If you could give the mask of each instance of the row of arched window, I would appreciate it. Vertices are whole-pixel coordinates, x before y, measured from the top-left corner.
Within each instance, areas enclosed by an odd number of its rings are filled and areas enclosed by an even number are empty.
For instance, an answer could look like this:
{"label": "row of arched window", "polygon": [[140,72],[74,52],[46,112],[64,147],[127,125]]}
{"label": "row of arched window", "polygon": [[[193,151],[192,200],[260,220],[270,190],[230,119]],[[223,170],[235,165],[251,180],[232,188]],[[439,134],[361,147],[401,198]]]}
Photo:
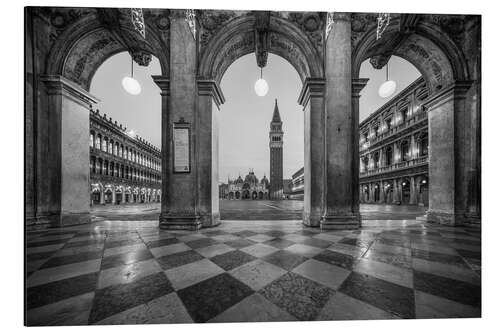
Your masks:
{"label": "row of arched window", "polygon": [[132,181],[146,182],[153,183],[161,183],[161,176],[158,174],[132,167],[112,161],[110,161],[100,158],[96,158],[96,156],[90,156],[90,170],[91,174],[96,174],[108,176],[125,179],[129,179]]}
{"label": "row of arched window", "polygon": [[153,169],[157,171],[161,171],[161,162],[157,159],[136,151],[136,150],[130,147],[125,146],[117,141],[110,139],[106,136],[103,137],[101,134],[96,134],[93,130],[90,133],[90,139],[89,146],[96,149],[100,150],[111,155],[123,158],[139,165]]}
{"label": "row of arched window", "polygon": [[[381,153],[378,151],[372,153],[372,163],[370,166],[370,160],[367,154],[361,158],[361,172],[363,172],[381,167],[381,162],[385,166],[389,166],[395,163],[407,161],[416,158],[426,156],[428,155],[428,133],[422,133],[415,138],[416,148],[413,152],[411,146],[411,138],[406,138],[396,143],[399,151],[397,155],[391,144],[381,149]],[[382,152],[382,156],[380,156]]]}

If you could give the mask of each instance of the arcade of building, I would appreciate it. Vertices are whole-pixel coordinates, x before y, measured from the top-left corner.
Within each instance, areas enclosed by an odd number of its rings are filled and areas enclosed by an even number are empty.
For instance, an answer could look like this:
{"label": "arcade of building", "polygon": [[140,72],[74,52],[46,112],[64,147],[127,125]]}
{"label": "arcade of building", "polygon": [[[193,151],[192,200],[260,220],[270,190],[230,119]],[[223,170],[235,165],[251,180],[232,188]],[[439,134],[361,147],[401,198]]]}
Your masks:
{"label": "arcade of building", "polygon": [[[94,73],[105,60],[119,52],[127,51],[138,65],[148,66],[153,55],[158,59],[162,73],[151,78],[160,87],[162,138],[161,157],[161,201],[160,228],[196,230],[220,225],[218,189],[218,109],[225,99],[219,84],[228,67],[243,55],[255,53],[257,67],[266,67],[268,52],[283,57],[296,69],[303,84],[298,100],[304,111],[303,225],[325,229],[356,229],[361,227],[360,201],[428,203],[426,221],[450,225],[481,224],[481,17],[476,15],[390,14],[382,32],[378,13],[241,11],[166,9],[143,9],[143,32],[133,25],[132,10],[125,8],[26,8],[25,97],[25,212],[27,225],[65,226],[91,222],[89,202],[90,156],[88,138],[90,105],[96,105],[99,100],[88,92]],[[359,125],[359,99],[369,78],[360,77],[360,65],[367,60],[375,69],[382,69],[394,54],[415,65],[421,75],[426,89],[407,90],[409,98],[401,103],[394,100]],[[136,163],[137,153],[143,153],[132,141],[124,140],[123,145],[136,152],[134,161],[109,154],[109,148],[96,154],[96,171],[114,179],[131,179],[136,183],[129,188],[156,188],[136,181],[146,175],[158,185],[160,172]],[[186,173],[176,173],[173,150],[174,128],[179,123],[189,130],[189,149],[186,159],[191,164]],[[160,159],[146,145],[149,158]],[[114,170],[110,176],[110,162]]]}
{"label": "arcade of building", "polygon": [[101,204],[115,204],[161,202],[161,154],[160,150],[144,140],[130,132],[120,124],[108,117],[99,113],[99,110],[94,111],[90,109],[90,195],[90,205]]}

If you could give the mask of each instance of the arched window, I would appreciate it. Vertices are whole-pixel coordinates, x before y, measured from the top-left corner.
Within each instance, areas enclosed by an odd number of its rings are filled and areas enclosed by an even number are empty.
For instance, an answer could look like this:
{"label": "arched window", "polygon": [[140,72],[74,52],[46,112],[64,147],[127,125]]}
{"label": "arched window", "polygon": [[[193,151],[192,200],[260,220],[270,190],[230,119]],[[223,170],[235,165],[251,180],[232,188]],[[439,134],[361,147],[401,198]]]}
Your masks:
{"label": "arched window", "polygon": [[102,150],[105,152],[109,151],[108,150],[108,138],[106,137],[105,136],[104,141],[102,146]]}
{"label": "arched window", "polygon": [[389,117],[385,119],[385,122],[387,131],[389,131],[391,129],[392,123],[392,117]]}
{"label": "arched window", "polygon": [[392,165],[393,161],[393,150],[391,146],[387,147],[385,154],[385,163],[387,166]]}
{"label": "arched window", "polygon": [[116,157],[118,155],[119,147],[119,143],[117,142],[115,142],[113,153]]}
{"label": "arched window", "polygon": [[111,154],[113,153],[113,142],[114,141],[110,140],[108,146],[108,153]]}
{"label": "arched window", "polygon": [[89,146],[92,148],[94,148],[94,132],[91,132],[90,135]]}
{"label": "arched window", "polygon": [[97,138],[95,148],[100,150],[101,148],[101,135],[99,134],[98,133]]}
{"label": "arched window", "polygon": [[418,156],[427,156],[428,154],[428,136],[426,132],[425,134],[418,138]]}
{"label": "arched window", "polygon": [[401,161],[407,161],[410,159],[410,155],[409,142],[406,140],[404,140],[401,144]]}
{"label": "arched window", "polygon": [[377,151],[375,154],[374,152],[373,159],[374,163],[374,167],[376,170],[379,166],[379,154]]}

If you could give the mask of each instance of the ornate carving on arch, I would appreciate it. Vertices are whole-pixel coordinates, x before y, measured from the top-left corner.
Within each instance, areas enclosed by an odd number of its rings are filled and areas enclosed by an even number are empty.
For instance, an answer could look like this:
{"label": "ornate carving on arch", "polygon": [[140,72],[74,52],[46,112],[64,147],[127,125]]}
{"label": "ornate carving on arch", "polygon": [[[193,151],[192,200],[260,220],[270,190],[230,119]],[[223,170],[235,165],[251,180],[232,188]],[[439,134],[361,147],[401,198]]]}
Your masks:
{"label": "ornate carving on arch", "polygon": [[221,60],[214,66],[210,75],[211,78],[215,78],[217,82],[220,82],[224,73],[233,61],[242,56],[250,53],[254,51],[254,34],[252,30],[247,32],[236,36],[229,41],[228,42],[223,49],[220,57],[217,57]]}
{"label": "ornate carving on arch", "polygon": [[105,29],[101,29],[87,35],[78,41],[74,46],[66,59],[62,73],[64,77],[80,85],[88,90],[91,78],[96,69],[110,54],[114,54],[124,49],[123,47],[116,38]]}
{"label": "ornate carving on arch", "polygon": [[271,32],[269,35],[269,43],[270,51],[288,60],[295,68],[298,72],[300,76],[303,80],[311,75],[310,74],[307,63],[307,59],[304,58],[304,56],[294,43],[275,32]]}
{"label": "ornate carving on arch", "polygon": [[53,42],[59,37],[66,28],[72,24],[85,16],[95,13],[95,9],[91,8],[69,8],[47,7],[34,8],[36,13],[48,23],[50,27],[49,38],[50,41]]}
{"label": "ornate carving on arch", "polygon": [[274,12],[280,17],[286,19],[291,22],[304,32],[312,43],[321,56],[323,52],[326,14],[322,12]]}
{"label": "ornate carving on arch", "polygon": [[[251,14],[242,14],[231,20],[214,35],[210,39],[201,55],[198,72],[199,77],[205,79],[212,79],[219,82],[228,66],[238,58],[249,53],[255,52],[255,17]],[[269,52],[279,55],[289,61],[296,69],[303,80],[307,77],[323,77],[322,59],[318,51],[311,42],[307,35],[298,27],[290,21],[271,13],[268,36],[268,46]]]}
{"label": "ornate carving on arch", "polygon": [[415,66],[423,73],[430,91],[434,92],[454,83],[453,70],[449,61],[443,52],[434,44],[430,41],[420,36],[414,34],[409,37],[398,49],[394,54],[404,58],[411,62]]}
{"label": "ornate carving on arch", "polygon": [[358,43],[367,31],[371,31],[375,29],[377,24],[377,13],[351,13],[351,46],[353,50],[357,47]]}
{"label": "ornate carving on arch", "polygon": [[205,48],[211,39],[227,22],[236,17],[238,12],[234,11],[223,11],[201,10],[197,11],[198,21],[200,25],[200,32],[199,36],[200,42],[200,47]]}

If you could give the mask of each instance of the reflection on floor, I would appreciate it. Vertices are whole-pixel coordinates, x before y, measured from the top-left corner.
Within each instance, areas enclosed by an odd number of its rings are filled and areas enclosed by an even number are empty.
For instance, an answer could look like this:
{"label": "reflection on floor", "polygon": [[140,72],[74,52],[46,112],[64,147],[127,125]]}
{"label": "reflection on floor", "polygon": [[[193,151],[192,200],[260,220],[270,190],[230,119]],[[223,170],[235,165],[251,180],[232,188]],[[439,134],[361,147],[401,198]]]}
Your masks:
{"label": "reflection on floor", "polygon": [[29,232],[27,236],[27,325],[60,325],[261,321],[420,318],[451,317],[479,317],[481,313],[481,241],[479,229],[432,225],[409,220],[405,221],[370,221],[359,231],[322,231],[304,227],[298,221],[224,222],[221,226],[196,232],[159,230],[155,221],[100,222],[87,226]]}

